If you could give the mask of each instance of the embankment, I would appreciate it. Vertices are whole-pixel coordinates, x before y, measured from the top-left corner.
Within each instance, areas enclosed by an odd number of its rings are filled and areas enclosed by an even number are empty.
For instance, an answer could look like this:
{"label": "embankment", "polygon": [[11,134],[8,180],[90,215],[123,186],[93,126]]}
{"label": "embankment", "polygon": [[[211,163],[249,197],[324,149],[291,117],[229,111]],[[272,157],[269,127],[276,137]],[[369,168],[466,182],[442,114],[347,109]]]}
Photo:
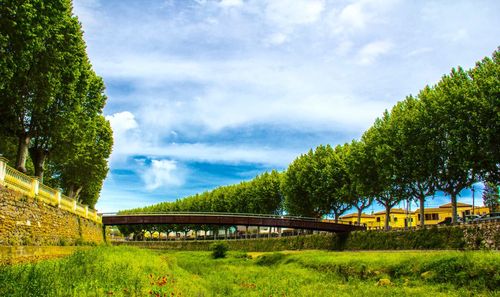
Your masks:
{"label": "embankment", "polygon": [[96,244],[104,243],[102,225],[91,220],[79,216],[54,206],[49,205],[35,198],[28,197],[18,192],[0,186],[0,246],[42,246]]}
{"label": "embankment", "polygon": [[[328,250],[426,250],[430,249],[437,250],[500,250],[500,222],[491,223],[442,227],[431,227],[423,229],[392,231],[361,231],[342,234],[322,234],[265,239],[231,240],[226,241],[230,250],[238,250],[251,252],[256,251],[267,252],[272,251],[313,249]],[[128,245],[156,249],[196,251],[205,251],[210,250],[210,246],[213,241],[195,241],[191,240],[185,241],[141,241],[135,242],[131,241],[113,242],[114,245]]]}

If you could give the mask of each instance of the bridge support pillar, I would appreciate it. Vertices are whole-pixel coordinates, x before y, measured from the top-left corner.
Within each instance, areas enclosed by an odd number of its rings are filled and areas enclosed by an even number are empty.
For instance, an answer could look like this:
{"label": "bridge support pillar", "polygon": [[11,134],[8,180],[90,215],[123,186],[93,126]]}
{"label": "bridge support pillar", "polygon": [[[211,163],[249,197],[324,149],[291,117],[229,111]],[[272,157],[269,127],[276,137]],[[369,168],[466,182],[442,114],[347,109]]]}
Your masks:
{"label": "bridge support pillar", "polygon": [[248,239],[248,227],[250,226],[246,226],[245,235],[245,239]]}
{"label": "bridge support pillar", "polygon": [[257,238],[260,238],[260,226],[258,226],[257,231],[258,231],[257,234]]}

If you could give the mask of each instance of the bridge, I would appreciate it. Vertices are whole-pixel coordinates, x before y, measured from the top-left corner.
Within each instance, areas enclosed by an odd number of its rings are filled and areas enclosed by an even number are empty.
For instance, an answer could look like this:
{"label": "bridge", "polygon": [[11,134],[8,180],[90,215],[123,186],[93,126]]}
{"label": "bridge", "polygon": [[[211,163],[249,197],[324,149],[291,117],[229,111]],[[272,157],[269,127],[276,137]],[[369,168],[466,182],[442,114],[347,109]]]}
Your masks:
{"label": "bridge", "polygon": [[226,225],[266,227],[288,228],[334,232],[347,232],[361,230],[366,230],[366,227],[341,223],[335,223],[334,221],[312,218],[288,216],[249,214],[216,213],[180,212],[170,212],[168,213],[154,213],[112,214],[106,213],[102,214],[102,221],[103,225],[123,225],[146,224],[182,224],[205,225]]}

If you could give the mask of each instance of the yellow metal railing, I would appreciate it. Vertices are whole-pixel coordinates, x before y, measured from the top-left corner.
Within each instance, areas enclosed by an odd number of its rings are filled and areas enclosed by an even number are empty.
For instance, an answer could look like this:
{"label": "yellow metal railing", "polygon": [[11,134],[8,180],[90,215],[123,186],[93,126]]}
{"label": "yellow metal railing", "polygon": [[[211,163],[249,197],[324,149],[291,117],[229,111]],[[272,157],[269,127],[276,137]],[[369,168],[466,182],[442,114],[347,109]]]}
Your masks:
{"label": "yellow metal railing", "polygon": [[59,191],[42,184],[35,178],[30,177],[22,173],[7,165],[6,159],[0,156],[0,184],[2,184],[9,188],[22,193],[30,197],[38,199],[50,205],[56,206],[62,209],[91,220],[98,223],[102,223],[102,217],[98,215],[96,210],[90,209],[87,205],[79,204],[76,200],[64,195]]}

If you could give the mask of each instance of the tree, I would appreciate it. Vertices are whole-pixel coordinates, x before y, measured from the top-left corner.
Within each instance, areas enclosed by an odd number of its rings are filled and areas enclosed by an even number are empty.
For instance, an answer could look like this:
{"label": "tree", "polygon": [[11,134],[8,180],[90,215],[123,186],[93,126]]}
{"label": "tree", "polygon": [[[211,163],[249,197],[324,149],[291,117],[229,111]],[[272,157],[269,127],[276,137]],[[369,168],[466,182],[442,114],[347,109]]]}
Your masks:
{"label": "tree", "polygon": [[250,188],[253,193],[253,208],[251,211],[252,213],[267,214],[280,214],[282,210],[282,194],[280,188],[281,177],[279,173],[275,170],[269,172],[271,173],[266,172],[260,175],[253,179],[250,183]]}
{"label": "tree", "polygon": [[472,93],[475,103],[470,112],[473,114],[472,118],[476,127],[476,131],[478,137],[475,146],[474,167],[482,180],[491,182],[496,184],[500,184],[500,48],[493,53],[492,58],[486,57],[468,72],[472,80]]}
{"label": "tree", "polygon": [[364,187],[369,195],[373,196],[375,200],[385,208],[385,229],[389,230],[390,210],[400,202],[409,196],[402,179],[398,174],[397,169],[400,165],[401,157],[395,143],[395,136],[397,131],[391,124],[391,115],[386,111],[382,118],[377,119],[372,127],[363,134],[362,140],[365,144],[363,154],[366,158],[365,166],[366,174]]}
{"label": "tree", "polygon": [[364,143],[359,141],[353,140],[348,147],[345,160],[347,173],[349,177],[349,190],[351,194],[349,201],[350,205],[357,209],[357,224],[361,225],[361,218],[363,210],[368,208],[373,202],[373,197],[370,193],[371,178],[370,173],[365,169],[368,167],[369,161],[365,153]]}
{"label": "tree", "polygon": [[425,124],[429,130],[427,144],[438,158],[436,165],[436,188],[450,195],[452,207],[452,222],[457,223],[457,197],[463,189],[468,188],[476,181],[475,162],[477,155],[476,145],[479,140],[478,126],[475,119],[477,115],[475,109],[477,101],[472,94],[473,87],[470,76],[461,68],[451,70],[450,75],[445,75],[436,86],[427,90],[426,96],[421,97],[423,110],[422,115]]}
{"label": "tree", "polygon": [[[413,199],[419,201],[420,207],[420,224],[422,228],[425,224],[424,207],[426,198],[435,194],[436,186],[436,168],[435,164],[439,161],[439,157],[429,144],[429,140],[434,137],[428,128],[429,124],[425,122],[425,117],[422,109],[420,100],[409,95],[405,100],[397,103],[392,109],[390,115],[390,127],[392,136],[392,150],[399,159],[399,162],[394,163],[395,174],[401,178],[401,181],[405,189]],[[419,99],[427,96],[431,89],[426,87],[419,93]]]}
{"label": "tree", "polygon": [[498,187],[494,184],[489,182],[487,182],[483,191],[483,195],[482,196],[484,205],[488,207],[491,213],[492,212],[496,212],[500,210],[500,199]]}
{"label": "tree", "polygon": [[[112,143],[112,132],[109,123],[104,117],[99,115],[92,119],[82,120],[78,129],[70,135],[65,138],[68,143],[69,150],[65,150],[67,154],[57,161],[58,171],[60,175],[60,184],[67,191],[69,196],[77,199],[81,202],[93,207],[97,201],[98,195],[108,171],[107,159],[111,153]],[[87,196],[80,195],[82,189]],[[65,149],[62,145],[60,148]]]}
{"label": "tree", "polygon": [[[26,172],[25,166],[28,155],[28,148],[33,137],[41,135],[46,125],[53,120],[58,121],[62,118],[49,113],[48,111],[54,111],[53,105],[62,106],[58,103],[72,104],[61,93],[62,88],[71,88],[78,75],[74,70],[78,61],[85,55],[83,41],[77,20],[72,16],[70,0],[63,0],[47,2],[39,0],[24,1],[12,0],[5,0],[0,7],[0,39],[1,65],[10,70],[1,72],[2,78],[5,78],[0,87],[0,105],[4,107],[1,113],[3,119],[1,128],[18,137],[18,146],[16,162],[16,166],[21,172]],[[36,161],[34,167],[39,167]]]}
{"label": "tree", "polygon": [[338,223],[339,218],[344,212],[350,208],[349,202],[352,201],[352,196],[353,194],[351,186],[351,181],[346,166],[346,161],[349,149],[347,143],[345,146],[337,145],[328,158],[328,163],[323,173],[322,174],[326,175],[328,179],[325,185],[325,191],[329,198],[329,207],[334,217],[336,223]]}
{"label": "tree", "polygon": [[327,190],[328,176],[324,172],[328,162],[327,157],[332,153],[333,149],[329,146],[318,146],[314,152],[311,150],[306,154],[299,157],[292,162],[284,174],[282,182],[281,189],[285,197],[285,209],[292,215],[296,215],[320,218],[330,212],[329,199]]}

